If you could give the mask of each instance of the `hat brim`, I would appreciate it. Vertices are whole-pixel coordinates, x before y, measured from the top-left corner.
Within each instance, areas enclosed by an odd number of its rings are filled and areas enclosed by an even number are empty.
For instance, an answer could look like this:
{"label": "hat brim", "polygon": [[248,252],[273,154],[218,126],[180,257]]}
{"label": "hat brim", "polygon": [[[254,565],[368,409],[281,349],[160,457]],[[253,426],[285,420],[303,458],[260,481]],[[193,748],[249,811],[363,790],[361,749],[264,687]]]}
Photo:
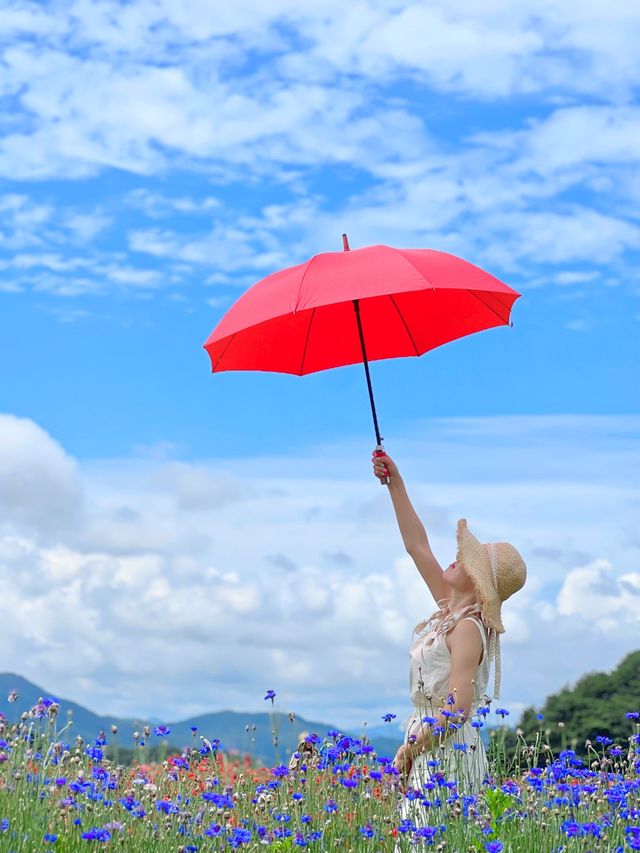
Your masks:
{"label": "hat brim", "polygon": [[483,616],[487,625],[502,634],[505,630],[501,619],[501,600],[494,585],[490,560],[486,548],[468,529],[466,519],[459,519],[457,526],[457,551],[456,560],[462,563],[467,574],[474,584]]}

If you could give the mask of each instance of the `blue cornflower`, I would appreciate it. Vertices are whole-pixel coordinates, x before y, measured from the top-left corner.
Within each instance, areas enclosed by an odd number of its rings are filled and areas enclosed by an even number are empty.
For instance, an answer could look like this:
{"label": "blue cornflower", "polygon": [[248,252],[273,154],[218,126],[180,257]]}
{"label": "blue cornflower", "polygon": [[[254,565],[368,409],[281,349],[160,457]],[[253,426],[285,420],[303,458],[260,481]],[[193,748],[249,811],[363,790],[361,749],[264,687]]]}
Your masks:
{"label": "blue cornflower", "polygon": [[454,743],[453,745],[453,749],[459,751],[466,753],[468,750],[468,745],[465,743]]}
{"label": "blue cornflower", "polygon": [[400,822],[397,828],[398,832],[402,833],[413,832],[416,828],[410,819],[405,819]]}
{"label": "blue cornflower", "polygon": [[300,832],[298,832],[294,840],[294,844],[297,846],[301,847],[305,847],[307,846],[307,842],[304,837]]}
{"label": "blue cornflower", "polygon": [[629,846],[632,850],[640,850],[640,826],[634,827],[630,826],[625,828],[626,841]]}
{"label": "blue cornflower", "polygon": [[346,778],[341,778],[341,783],[344,787],[353,789],[358,786],[358,778],[348,777]]}
{"label": "blue cornflower", "polygon": [[561,824],[561,831],[569,837],[573,837],[577,836],[581,834],[581,829],[580,825],[575,821],[567,820]]}
{"label": "blue cornflower", "polygon": [[378,781],[382,779],[382,773],[379,771],[375,770],[371,770],[369,774],[371,778]]}
{"label": "blue cornflower", "polygon": [[640,722],[640,712],[627,712],[625,715],[626,718],[633,720],[636,722]]}
{"label": "blue cornflower", "polygon": [[270,699],[272,701],[272,705],[276,694],[273,690],[269,689],[266,694],[264,698],[264,700],[266,700]]}
{"label": "blue cornflower", "polygon": [[422,717],[422,722],[427,724],[430,725],[434,725],[438,722],[437,718],[430,716],[427,715]]}
{"label": "blue cornflower", "polygon": [[273,833],[274,837],[279,838],[284,838],[292,836],[292,831],[284,827],[277,827]]}
{"label": "blue cornflower", "polygon": [[599,735],[595,739],[597,743],[607,746],[611,744],[613,742],[611,738],[607,736]]}
{"label": "blue cornflower", "polygon": [[156,803],[156,810],[163,812],[166,814],[174,814],[179,812],[180,810],[178,805],[169,801],[161,800]]}
{"label": "blue cornflower", "polygon": [[485,843],[485,850],[489,853],[500,853],[504,849],[501,841],[497,840],[493,841]]}
{"label": "blue cornflower", "polygon": [[438,831],[438,827],[431,827],[427,826],[416,829],[415,833],[415,837],[424,839],[428,844],[431,844]]}
{"label": "blue cornflower", "polygon": [[234,808],[235,805],[231,797],[227,796],[227,795],[204,791],[201,795],[203,800],[213,802],[217,808]]}
{"label": "blue cornflower", "polygon": [[152,730],[152,733],[157,736],[165,736],[169,734],[171,730],[165,725],[161,725],[156,727]]}
{"label": "blue cornflower", "polygon": [[477,709],[477,713],[485,717],[489,714],[490,710],[490,706],[485,706]]}
{"label": "blue cornflower", "polygon": [[109,831],[105,829],[94,828],[82,834],[82,839],[87,840],[109,841],[111,839],[111,835]]}
{"label": "blue cornflower", "polygon": [[191,726],[190,729],[192,732],[196,732],[198,729],[198,727],[196,726]]}
{"label": "blue cornflower", "polygon": [[302,823],[307,824],[311,822],[312,818],[313,817],[309,814],[305,814],[300,817]]}
{"label": "blue cornflower", "polygon": [[236,827],[232,836],[228,840],[230,845],[235,848],[239,847],[242,843],[249,843],[251,840],[251,833],[249,830],[237,827]]}
{"label": "blue cornflower", "polygon": [[311,744],[315,744],[319,743],[321,739],[320,738],[317,734],[313,733],[311,733],[304,738],[305,743]]}
{"label": "blue cornflower", "polygon": [[104,757],[104,752],[102,749],[92,746],[86,746],[85,753],[94,761],[101,762]]}
{"label": "blue cornflower", "polygon": [[593,822],[582,824],[582,833],[585,835],[592,835],[597,838],[601,838],[602,828],[599,824]]}
{"label": "blue cornflower", "polygon": [[294,792],[292,795],[292,799],[296,801],[299,801],[304,799],[304,795],[303,794],[298,792]]}
{"label": "blue cornflower", "polygon": [[388,722],[396,718],[396,714],[390,713],[386,714],[382,716],[383,721]]}
{"label": "blue cornflower", "polygon": [[283,778],[289,775],[289,768],[285,765],[279,765],[271,770],[272,775],[278,778]]}
{"label": "blue cornflower", "polygon": [[219,824],[211,824],[208,828],[204,830],[204,834],[214,838],[220,836],[223,832],[223,827]]}
{"label": "blue cornflower", "polygon": [[333,813],[338,811],[338,806],[334,799],[329,799],[324,806],[324,810],[328,813]]}
{"label": "blue cornflower", "polygon": [[503,718],[511,713],[507,710],[503,708],[500,708],[496,709],[495,713],[499,715]]}
{"label": "blue cornflower", "polygon": [[53,844],[58,839],[58,835],[49,834],[45,834],[43,840],[47,843],[51,843]]}
{"label": "blue cornflower", "polygon": [[276,821],[281,822],[290,822],[292,816],[286,813],[275,813],[273,816]]}
{"label": "blue cornflower", "polygon": [[451,705],[455,705],[456,701],[455,696],[451,693],[449,693],[446,702],[446,704]]}
{"label": "blue cornflower", "polygon": [[471,726],[477,729],[478,729],[484,726],[484,722],[477,720],[476,721],[472,721]]}
{"label": "blue cornflower", "polygon": [[539,713],[535,715],[537,720],[542,720],[544,719],[544,715],[542,713]]}
{"label": "blue cornflower", "polygon": [[359,828],[360,833],[366,838],[370,838],[374,836],[374,829],[369,825]]}

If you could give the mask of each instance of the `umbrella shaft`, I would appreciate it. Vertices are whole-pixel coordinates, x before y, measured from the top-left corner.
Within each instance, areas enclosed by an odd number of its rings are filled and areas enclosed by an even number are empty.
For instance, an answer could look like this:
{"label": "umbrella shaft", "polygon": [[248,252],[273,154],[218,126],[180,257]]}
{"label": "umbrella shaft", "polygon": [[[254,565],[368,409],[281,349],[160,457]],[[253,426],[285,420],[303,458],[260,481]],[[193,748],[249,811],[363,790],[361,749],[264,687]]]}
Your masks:
{"label": "umbrella shaft", "polygon": [[361,322],[359,304],[359,300],[355,299],[353,302],[355,310],[360,340],[365,371],[375,431],[378,446],[382,444],[382,439],[380,435],[374,400],[371,380],[368,362],[366,352],[364,336]]}

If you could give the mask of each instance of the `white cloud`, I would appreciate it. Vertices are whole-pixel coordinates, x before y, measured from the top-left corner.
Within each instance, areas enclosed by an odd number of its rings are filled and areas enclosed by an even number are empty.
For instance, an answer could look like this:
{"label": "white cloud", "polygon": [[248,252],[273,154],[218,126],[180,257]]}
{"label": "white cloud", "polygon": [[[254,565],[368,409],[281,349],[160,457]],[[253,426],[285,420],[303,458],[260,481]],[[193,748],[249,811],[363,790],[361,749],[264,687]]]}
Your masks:
{"label": "white cloud", "polygon": [[[613,565],[605,560],[596,560],[586,566],[573,569],[566,577],[557,599],[557,611],[563,615],[579,615],[601,628],[618,630],[624,622],[640,622],[640,571],[619,575],[615,575]],[[612,624],[611,617],[615,617]]]}
{"label": "white cloud", "polygon": [[0,506],[5,522],[11,521],[46,530],[65,529],[68,524],[78,520],[82,490],[75,463],[57,442],[32,421],[6,414],[0,414]]}
{"label": "white cloud", "polygon": [[[408,648],[412,629],[434,605],[410,558],[404,553],[389,499],[370,474],[367,447],[346,442],[287,459],[221,459],[187,463],[160,456],[77,464],[33,422],[5,416],[0,423],[5,453],[2,502],[5,522],[0,533],[0,617],[8,628],[0,668],[15,671],[15,660],[23,661],[22,674],[53,691],[116,714],[148,714],[172,719],[224,706],[257,711],[267,686],[276,689],[283,709],[347,727],[390,711],[405,715]],[[621,624],[637,625],[640,551],[624,532],[633,529],[638,488],[631,473],[638,460],[637,419],[565,417],[434,420],[397,439],[394,454],[437,555],[444,564],[454,551],[455,519],[464,515],[480,539],[507,539],[517,544],[529,567],[526,587],[504,605],[502,704],[513,709],[536,702],[589,669],[612,667],[634,644],[633,630],[612,633],[595,619],[617,613]],[[325,479],[317,473],[329,453],[335,474]],[[612,595],[604,599],[598,583],[604,578]],[[73,671],[63,663],[73,653]]]}

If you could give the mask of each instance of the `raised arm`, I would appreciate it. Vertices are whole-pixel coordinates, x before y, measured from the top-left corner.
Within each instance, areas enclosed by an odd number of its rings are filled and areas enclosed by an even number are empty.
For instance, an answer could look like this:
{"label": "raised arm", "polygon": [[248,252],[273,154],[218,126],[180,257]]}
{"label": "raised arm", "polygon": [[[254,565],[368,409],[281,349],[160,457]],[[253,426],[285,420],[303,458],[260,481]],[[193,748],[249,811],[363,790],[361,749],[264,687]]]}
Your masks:
{"label": "raised arm", "polygon": [[424,526],[418,517],[408,496],[404,483],[397,467],[388,455],[373,458],[374,475],[380,479],[388,475],[390,481],[388,486],[400,531],[406,550],[412,558],[421,576],[429,588],[436,603],[448,598],[449,592],[443,580],[443,571],[431,550],[427,534]]}

